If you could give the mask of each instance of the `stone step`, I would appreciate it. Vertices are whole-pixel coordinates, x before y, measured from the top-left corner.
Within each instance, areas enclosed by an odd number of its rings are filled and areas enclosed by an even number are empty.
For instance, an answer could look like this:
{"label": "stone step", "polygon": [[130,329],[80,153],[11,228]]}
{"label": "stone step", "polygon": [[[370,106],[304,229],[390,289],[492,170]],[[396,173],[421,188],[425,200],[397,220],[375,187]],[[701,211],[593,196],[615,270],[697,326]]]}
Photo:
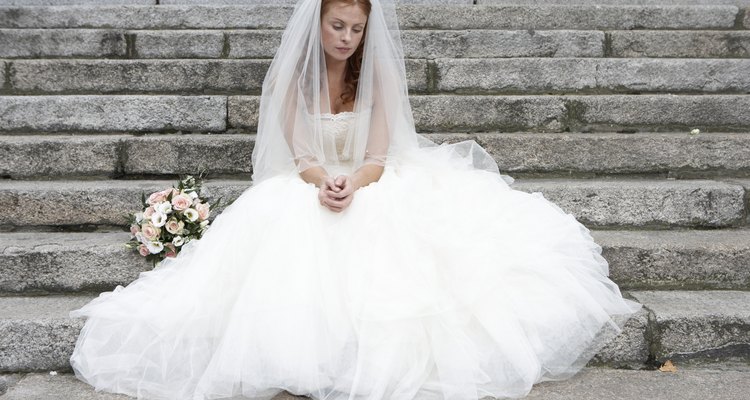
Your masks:
{"label": "stone step", "polygon": [[[632,29],[747,29],[749,24],[739,25],[734,22],[744,17],[744,10],[732,5],[676,5],[609,6],[587,5],[576,6],[544,5],[400,5],[397,9],[401,29]],[[169,7],[142,5],[84,6],[44,7],[0,7],[0,28],[90,28],[145,29],[283,29],[293,9],[291,5],[274,6],[260,5],[174,5]]]}
{"label": "stone step", "polygon": [[[719,289],[750,290],[750,230],[741,230],[677,231],[592,231],[593,237],[603,249],[603,255],[609,262],[610,277],[623,289],[657,290],[672,289]],[[130,239],[129,232],[32,232],[0,233],[0,295],[32,293],[93,292],[112,290],[118,285],[125,286],[137,278],[139,273],[152,269],[151,264],[122,245]]]}
{"label": "stone step", "polygon": [[[703,367],[705,368],[684,368],[680,365],[677,372],[671,373],[654,370],[630,370],[599,368],[586,368],[569,380],[554,382],[544,382],[534,386],[526,400],[599,400],[616,398],[620,400],[671,399],[678,394],[680,400],[745,400],[750,387],[750,374],[744,366],[734,369]],[[79,380],[72,374],[27,373],[17,377],[4,400],[44,400],[55,399],[98,400],[127,400],[132,398],[127,396],[95,391],[92,387]],[[287,391],[283,391],[271,400],[302,400],[310,397],[297,396]]]}
{"label": "stone step", "polygon": [[[413,93],[522,94],[583,93],[598,94],[625,93],[750,93],[750,59],[630,59],[524,58],[494,59],[439,59],[432,61],[409,59],[405,61],[409,90]],[[270,60],[9,60],[4,62],[9,71],[6,88],[0,89],[0,94],[32,95],[47,94],[140,94],[144,93],[167,94],[260,94],[265,75],[270,64]]]}
{"label": "stone step", "polygon": [[[656,5],[727,5],[750,6],[750,0],[476,0],[476,4],[484,5],[493,4],[507,4],[530,5]],[[177,2],[190,1],[188,0],[171,0]],[[206,2],[218,1],[216,0],[199,0]],[[280,0],[283,1],[293,1],[291,0]],[[165,4],[163,0],[161,3]]]}
{"label": "stone step", "polygon": [[[688,131],[696,127],[706,132],[737,132],[750,130],[750,95],[725,95],[711,94],[693,95],[646,94],[638,95],[422,95],[409,96],[417,130],[421,132],[503,132],[526,131],[549,132],[622,132],[655,131],[661,132]],[[257,125],[259,96],[196,95],[192,96],[168,95],[41,95],[37,96],[0,96],[0,134],[59,133],[106,133],[190,132],[253,132]]]}
{"label": "stone step", "polygon": [[[641,291],[628,294],[644,305],[644,309],[629,320],[622,333],[598,353],[590,365],[632,366],[642,366],[650,354],[658,359],[672,358],[682,360],[723,357],[747,357],[747,350],[750,345],[750,291]],[[70,370],[68,361],[84,319],[70,319],[67,312],[83,305],[92,299],[93,295],[24,296],[0,297],[0,371],[12,372],[48,370]]]}
{"label": "stone step", "polygon": [[[742,183],[730,183],[708,180],[642,180],[634,179],[612,180],[540,180],[531,179],[516,181],[512,188],[526,192],[538,192],[590,227],[615,227],[620,226],[665,228],[672,229],[680,227],[736,227],[746,224],[746,189]],[[65,181],[7,181],[0,181],[0,231],[26,230],[42,226],[78,230],[89,230],[100,225],[126,225],[126,215],[140,210],[141,195],[173,186],[174,181],[119,180]],[[204,185],[204,195],[212,201],[220,197],[226,202],[236,198],[250,186],[250,180],[210,180]],[[88,204],[82,209],[79,204]]]}
{"label": "stone step", "polygon": [[[750,31],[736,30],[614,30],[601,31],[587,30],[515,30],[404,30],[402,36],[405,58],[493,58],[516,57],[671,57],[697,58],[749,58]],[[178,58],[201,59],[207,58],[252,59],[272,58],[280,42],[282,30],[167,30],[79,29],[0,29],[0,58],[90,58],[173,59]]]}
{"label": "stone step", "polygon": [[[750,37],[747,31],[612,31],[607,33],[607,37],[610,42],[606,55],[612,57],[675,57],[698,58],[737,58],[750,57],[750,48],[748,44]],[[746,18],[745,29],[750,28],[750,18]]]}
{"label": "stone step", "polygon": [[[502,172],[518,177],[593,177],[603,175],[639,175],[678,178],[715,177],[750,177],[750,133],[652,133],[626,133],[491,133],[469,134],[429,134],[423,135],[438,143],[475,140],[494,156]],[[256,135],[226,134],[76,135],[57,135],[0,136],[0,178],[19,180],[38,180],[113,178],[151,176],[169,177],[205,170],[213,177],[224,176],[249,177],[252,171],[250,158]]]}
{"label": "stone step", "polygon": [[[135,58],[140,59],[163,58],[171,59],[178,58],[243,58],[264,59],[273,57],[281,39],[282,30],[217,30],[130,30],[90,29],[0,29],[0,58]],[[404,51],[406,58],[464,57],[603,57],[605,33],[598,31],[549,30],[530,32],[526,30],[490,31],[413,30],[402,32]],[[741,42],[749,32],[732,31],[724,34]]]}

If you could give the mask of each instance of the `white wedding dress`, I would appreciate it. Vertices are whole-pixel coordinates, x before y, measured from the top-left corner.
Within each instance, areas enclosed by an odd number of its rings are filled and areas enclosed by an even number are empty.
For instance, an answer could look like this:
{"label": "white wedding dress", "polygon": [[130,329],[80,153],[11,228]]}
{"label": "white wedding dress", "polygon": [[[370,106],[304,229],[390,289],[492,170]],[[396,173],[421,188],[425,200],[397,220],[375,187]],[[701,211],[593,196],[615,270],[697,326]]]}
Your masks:
{"label": "white wedding dress", "polygon": [[[70,361],[77,377],[100,390],[153,399],[270,398],[283,390],[317,399],[468,399],[524,396],[537,381],[568,378],[582,367],[641,305],[622,298],[618,287],[607,278],[608,266],[586,228],[539,193],[530,194],[511,189],[500,176],[447,161],[454,147],[441,146],[417,150],[398,166],[388,165],[379,181],[356,191],[351,207],[337,214],[318,204],[316,187],[301,180],[298,174],[269,178],[248,189],[218,216],[201,240],[188,243],[176,258],[167,260],[126,287],[119,286],[71,313],[71,317],[88,317]],[[341,149],[352,113],[322,115],[325,135]]]}

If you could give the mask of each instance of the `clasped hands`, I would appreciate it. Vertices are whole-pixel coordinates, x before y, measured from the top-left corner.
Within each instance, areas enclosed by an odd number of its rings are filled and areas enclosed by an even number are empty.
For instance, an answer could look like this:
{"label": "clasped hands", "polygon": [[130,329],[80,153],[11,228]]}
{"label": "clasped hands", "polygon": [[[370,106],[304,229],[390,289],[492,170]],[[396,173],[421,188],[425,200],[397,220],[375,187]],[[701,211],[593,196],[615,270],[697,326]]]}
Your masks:
{"label": "clasped hands", "polygon": [[340,175],[335,178],[328,176],[323,177],[320,187],[318,196],[320,204],[332,211],[336,212],[340,212],[350,205],[352,201],[354,193],[356,189],[351,177],[346,175]]}

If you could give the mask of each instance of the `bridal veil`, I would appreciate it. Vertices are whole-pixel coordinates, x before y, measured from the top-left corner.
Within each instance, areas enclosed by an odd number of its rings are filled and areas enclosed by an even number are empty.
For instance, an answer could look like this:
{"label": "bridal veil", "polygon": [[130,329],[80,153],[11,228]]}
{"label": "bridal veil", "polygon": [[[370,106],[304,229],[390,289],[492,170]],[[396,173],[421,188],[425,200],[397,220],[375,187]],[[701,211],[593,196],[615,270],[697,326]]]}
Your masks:
{"label": "bridal veil", "polygon": [[[283,34],[281,43],[266,75],[262,90],[257,137],[252,156],[253,170],[253,181],[257,183],[269,177],[303,171],[314,166],[338,165],[340,156],[332,142],[324,140],[321,122],[316,116],[331,113],[324,51],[321,38],[321,0],[299,0]],[[395,165],[418,148],[435,147],[435,143],[416,133],[411,107],[409,102],[403,50],[395,7],[392,0],[371,0],[372,7],[360,46],[364,47],[354,106],[355,121],[349,129],[344,148],[344,158],[351,160],[354,170],[364,164]],[[450,158],[470,167],[499,174],[496,161],[473,141],[441,146],[441,150],[451,154]],[[512,181],[511,177],[503,176],[506,181]]]}

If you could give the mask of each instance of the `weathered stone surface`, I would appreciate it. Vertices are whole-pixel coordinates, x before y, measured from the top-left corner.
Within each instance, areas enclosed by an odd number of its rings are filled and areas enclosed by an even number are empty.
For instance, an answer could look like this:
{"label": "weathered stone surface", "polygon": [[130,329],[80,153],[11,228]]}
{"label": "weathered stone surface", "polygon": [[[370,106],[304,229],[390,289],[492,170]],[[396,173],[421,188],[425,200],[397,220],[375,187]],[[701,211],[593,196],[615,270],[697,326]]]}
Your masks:
{"label": "weathered stone surface", "polygon": [[0,131],[20,132],[41,131],[107,131],[122,132],[164,130],[220,131],[226,129],[226,96],[154,96],[140,95],[122,96],[72,95],[70,96],[0,96]]}
{"label": "weathered stone surface", "polygon": [[671,399],[676,395],[685,400],[740,400],[744,398],[750,385],[750,374],[746,370],[734,371],[680,369],[679,371],[675,373],[665,373],[658,371],[648,371],[616,370],[600,368],[594,369],[587,369],[569,380],[558,382],[544,382],[534,387],[527,400],[591,400],[608,399],[629,400],[652,399]]}
{"label": "weathered stone surface", "polygon": [[[84,224],[107,225],[124,225],[128,222],[125,217],[128,213],[134,213],[141,210],[141,193],[148,194],[172,186],[174,181],[105,180],[105,181],[0,181],[0,214],[0,225],[77,225]],[[201,193],[212,202],[222,196],[224,202],[235,199],[250,185],[250,181],[234,180],[207,181]],[[218,213],[223,209],[222,205],[217,209]],[[88,204],[82,208],[80,204]]]}
{"label": "weathered stone surface", "polygon": [[258,122],[260,102],[260,98],[255,96],[229,96],[227,100],[227,128],[255,132]]}
{"label": "weathered stone surface", "polygon": [[630,318],[625,325],[621,333],[605,345],[589,363],[589,365],[604,365],[619,368],[641,368],[649,357],[649,344],[646,335],[646,331],[648,323],[648,312],[644,307],[641,310]]}
{"label": "weathered stone surface", "polygon": [[[9,80],[14,94],[38,94],[61,93],[67,94],[134,93],[154,92],[159,93],[188,93],[192,94],[223,93],[260,94],[264,78],[271,60],[192,60],[15,60],[10,62],[13,73]],[[408,59],[404,61],[410,91],[421,92],[427,91],[427,66],[425,60]]]}
{"label": "weathered stone surface", "polygon": [[463,93],[521,93],[525,94],[571,92],[601,93],[664,92],[721,92],[750,93],[750,60],[616,59],[581,59],[519,58],[515,59],[436,59],[438,80],[437,91]]}
{"label": "weathered stone surface", "polygon": [[688,58],[750,58],[750,32],[742,31],[608,31],[611,39],[611,57],[665,57]]}
{"label": "weathered stone surface", "polygon": [[[718,133],[691,135],[684,133],[640,133],[628,134],[608,133],[574,134],[556,133],[544,134],[514,133],[458,134],[428,134],[424,135],[437,143],[475,140],[495,158],[502,172],[514,176],[576,176],[589,177],[604,174],[644,174],[684,178],[718,176],[750,176],[750,135],[739,133],[722,134]],[[122,175],[168,175],[193,173],[204,168],[212,177],[219,175],[245,175],[251,172],[251,156],[255,135],[162,134],[137,136],[129,135],[66,135],[0,136],[0,176],[16,179],[42,179],[62,177],[112,177]]]}
{"label": "weathered stone surface", "polygon": [[[657,371],[641,371],[600,368],[586,368],[575,376],[565,381],[545,382],[535,385],[526,399],[533,400],[593,400],[610,399],[627,400],[658,399],[669,399],[677,392],[682,400],[744,400],[750,387],[747,370],[680,369],[675,373],[664,373]],[[28,373],[6,396],[7,400],[48,400],[54,395],[61,394],[61,398],[81,400],[125,400],[130,398],[126,396],[94,391],[92,387],[75,378],[73,374],[59,374],[54,376],[44,373]],[[284,390],[272,400],[303,400],[309,397],[295,396]],[[482,399],[489,400],[489,396]]]}
{"label": "weathered stone surface", "polygon": [[438,95],[434,96],[410,96],[416,126],[419,131],[426,132],[475,131],[522,131],[531,130],[545,132],[562,130],[566,112],[565,106],[559,97],[549,96],[459,96]]}
{"label": "weathered stone surface", "polygon": [[125,286],[137,278],[140,272],[151,269],[151,265],[133,251],[123,246],[131,237],[130,232],[77,233],[73,232],[59,233],[35,233],[0,233],[0,292],[13,293],[39,291],[43,292],[74,291],[108,291],[119,285]]}
{"label": "weathered stone surface", "polygon": [[[115,30],[100,30],[96,29],[78,30],[48,29],[0,29],[0,57],[12,58],[31,57],[124,57],[126,53],[126,42],[124,32]],[[0,15],[5,14],[1,7]]]}
{"label": "weathered stone surface", "polygon": [[614,225],[675,227],[680,226],[705,227],[717,227],[738,225],[744,221],[744,189],[739,185],[733,185],[720,182],[698,180],[694,181],[592,180],[517,180],[512,187],[527,192],[542,192],[544,196],[567,212],[572,214],[583,223],[592,226],[607,226]]}
{"label": "weathered stone surface", "polygon": [[[627,225],[632,226],[679,226],[718,227],[736,225],[742,222],[744,217],[744,190],[742,186],[712,181],[641,181],[635,180],[617,181],[595,180],[578,181],[572,180],[518,180],[513,188],[528,192],[543,192],[546,197],[589,226]],[[172,181],[82,181],[76,182],[8,181],[0,183],[0,225],[15,226],[39,225],[124,224],[124,213],[139,211],[141,192],[150,193],[172,185]],[[223,196],[225,200],[234,199],[250,185],[249,181],[214,180],[206,184],[205,193],[208,198]],[[84,202],[90,205],[84,209],[78,205]]]}
{"label": "weathered stone surface", "polygon": [[35,136],[0,136],[0,176],[14,179],[35,178],[51,178],[59,176],[110,176],[118,172],[118,150],[121,141],[128,137],[123,135],[103,136],[66,135],[62,136],[41,137]]}
{"label": "weathered stone surface", "polygon": [[278,6],[254,5],[241,6],[177,5],[167,7],[157,6],[152,7],[115,5],[95,7],[70,5],[66,7],[8,7],[0,8],[0,28],[42,28],[47,29],[60,28],[155,29],[238,29],[242,28],[253,29],[284,28],[293,10],[293,5]]}
{"label": "weathered stone surface", "polygon": [[[161,0],[159,4],[169,5],[178,4],[225,4],[229,5],[244,4],[294,4],[299,0]],[[442,4],[465,5],[473,4],[474,0],[394,0],[394,3],[399,4]]]}
{"label": "weathered stone surface", "polygon": [[[546,382],[535,385],[526,399],[533,400],[596,400],[607,399],[630,400],[655,399],[669,399],[678,393],[681,400],[744,400],[750,387],[749,373],[745,370],[680,369],[675,373],[666,373],[655,371],[622,370],[603,368],[587,368],[566,381]],[[103,392],[97,392],[90,386],[79,380],[72,374],[60,374],[53,376],[46,373],[28,373],[6,396],[6,400],[47,400],[59,394],[60,398],[82,400],[124,400],[132,398]],[[303,400],[309,397],[295,396],[284,390],[272,400]],[[482,400],[491,400],[488,396]]]}
{"label": "weathered stone surface", "polygon": [[59,399],[92,400],[133,400],[130,396],[95,391],[93,387],[76,378],[72,373],[52,375],[48,373],[32,373],[24,375],[26,376],[8,392],[5,400],[12,399],[21,400],[46,400],[55,398]]}
{"label": "weathered stone surface", "polygon": [[12,297],[0,297],[0,371],[17,371],[63,369],[69,369],[69,358],[83,323],[83,319],[72,319],[68,317],[67,312],[83,305],[91,299],[91,295],[81,296],[68,295],[64,296]]}
{"label": "weathered stone surface", "polygon": [[682,358],[701,357],[704,353],[739,346],[750,347],[750,292],[740,291],[696,291],[692,292],[680,291],[631,292],[635,298],[654,313],[654,335],[652,349],[657,358],[678,357]]}
{"label": "weathered stone surface", "polygon": [[135,53],[138,58],[218,58],[222,56],[224,44],[224,32],[216,31],[135,31],[131,33],[135,36]]}
{"label": "weathered stone surface", "polygon": [[595,5],[572,6],[566,5],[478,5],[470,7],[456,7],[450,8],[435,6],[402,6],[399,10],[400,27],[407,29],[423,28],[440,29],[576,29],[584,30],[593,29],[724,29],[733,27],[738,8],[731,6],[663,6],[659,5],[647,6],[617,6],[603,7]]}
{"label": "weathered stone surface", "polygon": [[[623,289],[732,289],[747,290],[750,286],[750,230],[674,231],[605,231],[591,231],[595,241],[602,246],[605,259],[609,262],[610,277]],[[150,267],[133,255],[133,251],[122,246],[130,237],[128,232],[56,233],[20,233],[0,233],[0,292],[49,291],[110,290],[119,284],[125,285],[134,279],[140,271]],[[613,344],[619,351],[628,348],[628,354],[636,354],[639,326],[635,323]],[[610,364],[616,360],[614,352],[605,358]]]}
{"label": "weathered stone surface", "polygon": [[23,378],[25,374],[17,373],[2,373],[0,376],[0,396],[5,394],[9,388],[13,386],[17,383]]}
{"label": "weathered stone surface", "polygon": [[654,5],[656,3],[661,6],[670,5],[737,5],[750,4],[749,0],[656,0],[658,1],[650,0],[477,0],[477,4],[513,4],[536,5],[567,5],[571,4],[582,5],[648,5]]}
{"label": "weathered stone surface", "polygon": [[229,44],[229,50],[228,57],[233,58],[271,58],[273,57],[281,42],[282,31],[278,30],[245,30],[243,31],[230,31],[226,32],[226,39]]}
{"label": "weathered stone surface", "polygon": [[75,6],[84,5],[97,6],[106,5],[126,5],[130,6],[135,5],[153,5],[157,4],[156,0],[3,0],[0,4],[10,6],[62,6],[77,5]]}
{"label": "weathered stone surface", "polygon": [[146,136],[135,138],[129,138],[123,146],[127,157],[123,165],[123,171],[127,174],[191,174],[204,169],[211,176],[226,174],[251,174],[251,155],[254,144],[254,135],[168,135]]}
{"label": "weathered stone surface", "polygon": [[[426,5],[400,5],[397,10],[402,28],[407,29],[648,29],[725,29],[733,27],[738,8],[732,6],[618,6],[602,7],[593,5],[575,6],[546,6],[490,5],[486,6]],[[275,6],[253,5],[176,5],[168,7],[151,7],[105,6],[94,8],[83,6],[70,6],[60,10],[53,7],[16,8],[8,7],[0,9],[0,28],[68,28],[187,29],[215,28],[228,29],[246,28],[251,29],[284,28],[293,9],[291,5]]]}
{"label": "weathered stone surface", "polygon": [[[486,30],[479,31],[463,30],[403,30],[401,34],[405,57],[410,58],[469,57],[538,57],[543,56],[566,57],[603,57],[604,33],[597,31],[576,31],[566,30],[538,31],[516,30],[508,31]],[[280,43],[282,31],[276,30],[227,31],[230,50],[229,58],[272,58]]]}
{"label": "weathered stone surface", "polygon": [[591,96],[564,96],[563,98],[571,116],[569,127],[570,131],[647,131],[651,130],[659,131],[690,130],[694,128],[713,131],[746,131],[750,125],[750,113],[745,112],[750,108],[750,95],[674,95],[613,95]]}
{"label": "weathered stone surface", "polygon": [[222,92],[227,93],[260,93],[263,82],[270,60],[18,60],[12,62],[12,67],[15,72],[11,80],[14,92],[22,94],[29,93],[80,93],[85,94],[112,93],[116,94],[152,92],[157,93],[183,93],[198,94]]}
{"label": "weathered stone surface", "polygon": [[609,261],[610,277],[623,289],[733,289],[746,290],[750,288],[750,230],[700,230],[678,231],[596,231],[592,232],[595,241],[603,247],[603,257]]}
{"label": "weathered stone surface", "polygon": [[413,58],[440,58],[444,57],[473,58],[512,57],[602,57],[604,53],[604,33],[597,31],[546,30],[457,30],[453,31],[441,30],[404,30],[402,36],[405,56]]}
{"label": "weathered stone surface", "polygon": [[628,134],[614,133],[571,133],[531,134],[527,133],[503,134],[491,133],[477,134],[467,137],[456,133],[454,141],[474,139],[494,157],[502,172],[531,174],[540,173],[579,174],[647,174],[657,173],[673,177],[698,176],[714,173],[718,174],[747,175],[750,171],[750,135],[743,133],[716,133],[692,135],[688,133],[649,133]]}
{"label": "weathered stone surface", "polygon": [[[587,93],[678,92],[732,92],[744,94],[750,91],[750,80],[744,72],[750,68],[750,60],[584,59],[515,58],[511,59],[437,59],[437,92],[518,94],[583,92]],[[21,94],[70,93],[138,93],[149,92],[170,93],[259,93],[270,61],[266,60],[9,60],[13,73],[9,78],[13,92]],[[410,91],[421,92],[427,91],[427,66],[425,60],[406,59],[406,70]]]}

